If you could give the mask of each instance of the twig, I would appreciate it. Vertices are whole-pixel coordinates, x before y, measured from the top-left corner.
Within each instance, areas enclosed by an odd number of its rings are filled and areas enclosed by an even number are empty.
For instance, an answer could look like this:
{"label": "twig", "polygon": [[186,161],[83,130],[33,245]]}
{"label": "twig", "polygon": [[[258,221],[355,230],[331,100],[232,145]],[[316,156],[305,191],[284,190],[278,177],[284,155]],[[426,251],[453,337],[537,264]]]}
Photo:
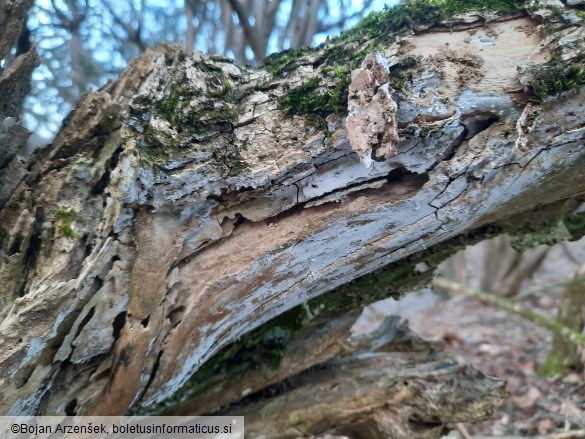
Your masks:
{"label": "twig", "polygon": [[585,348],[585,335],[577,332],[554,320],[551,320],[546,317],[528,310],[523,309],[518,305],[507,299],[468,287],[441,277],[438,277],[433,280],[433,286],[439,288],[447,289],[453,292],[463,294],[480,299],[490,304],[522,317],[540,326],[550,330],[558,334],[569,341]]}
{"label": "twig", "polygon": [[512,300],[515,302],[523,300],[527,298],[544,294],[558,288],[565,288],[569,286],[583,284],[585,281],[580,278],[573,278],[567,280],[556,283],[551,284],[544,287],[539,288],[522,292],[516,295]]}
{"label": "twig", "polygon": [[462,438],[463,439],[474,439],[470,435],[463,423],[456,423],[454,426],[457,431]]}
{"label": "twig", "polygon": [[581,261],[575,256],[569,248],[567,243],[565,242],[561,242],[560,245],[561,250],[562,250],[565,255],[570,261],[576,265],[581,265]]}
{"label": "twig", "polygon": [[241,26],[243,30],[245,36],[248,41],[256,59],[259,63],[265,56],[265,54],[260,46],[259,42],[257,38],[256,31],[250,23],[248,15],[241,4],[238,0],[228,0],[229,4],[236,13]]}
{"label": "twig", "polygon": [[572,395],[578,392],[584,388],[585,388],[585,382],[583,382],[575,387],[566,393],[565,398],[567,398]]}

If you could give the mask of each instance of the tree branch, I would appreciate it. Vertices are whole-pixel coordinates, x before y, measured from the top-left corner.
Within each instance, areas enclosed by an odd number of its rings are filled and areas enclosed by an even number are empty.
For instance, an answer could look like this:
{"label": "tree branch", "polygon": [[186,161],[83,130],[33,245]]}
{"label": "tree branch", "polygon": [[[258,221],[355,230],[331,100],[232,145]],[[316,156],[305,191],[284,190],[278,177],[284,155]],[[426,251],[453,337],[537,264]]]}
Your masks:
{"label": "tree branch", "polygon": [[252,50],[257,61],[259,62],[264,59],[265,55],[266,55],[261,46],[257,37],[255,27],[252,26],[249,21],[248,15],[238,0],[227,0],[232,8],[236,13],[238,17],[239,21],[244,33],[246,39]]}

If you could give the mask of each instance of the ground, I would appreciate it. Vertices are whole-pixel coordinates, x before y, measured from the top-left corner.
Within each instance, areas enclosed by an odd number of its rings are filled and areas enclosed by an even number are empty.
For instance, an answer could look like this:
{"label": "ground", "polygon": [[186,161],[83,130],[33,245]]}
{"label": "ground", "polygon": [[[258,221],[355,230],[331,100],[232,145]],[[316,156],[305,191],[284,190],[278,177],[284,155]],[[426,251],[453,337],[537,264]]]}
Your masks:
{"label": "ground", "polygon": [[[487,374],[506,379],[508,396],[498,407],[492,418],[479,423],[459,425],[445,439],[532,437],[567,431],[585,430],[585,372],[568,371],[564,376],[542,378],[536,373],[546,358],[553,337],[549,331],[521,318],[472,298],[458,296],[442,301],[428,289],[413,294],[398,302],[388,299],[368,308],[353,329],[358,333],[368,331],[382,318],[389,313],[397,313],[407,316],[411,328],[416,332],[429,338],[446,340],[447,348],[459,362],[472,364]],[[559,297],[557,293],[522,302],[525,307],[554,318]],[[571,439],[584,438],[584,434],[565,437]],[[318,439],[342,439],[331,435]]]}
{"label": "ground", "polygon": [[[446,340],[447,348],[459,362],[472,364],[487,374],[497,376],[507,381],[508,396],[500,405],[492,418],[483,422],[460,426],[447,437],[467,439],[465,431],[473,438],[498,437],[530,437],[568,431],[585,430],[585,372],[567,371],[563,376],[541,377],[536,373],[547,357],[553,337],[549,331],[521,318],[472,298],[461,296],[450,297],[446,300],[429,289],[412,293],[399,301],[388,299],[368,307],[354,327],[356,334],[370,331],[386,314],[399,314],[406,318],[414,331],[429,338]],[[551,248],[542,267],[533,278],[525,282],[522,290],[533,290],[568,279],[577,266],[585,260],[585,239],[581,241]],[[561,290],[556,288],[520,302],[523,307],[551,318],[555,317]],[[481,269],[481,258],[470,261],[471,269]],[[567,439],[584,438],[584,434],[567,436]]]}
{"label": "ground", "polygon": [[[501,377],[507,381],[508,398],[500,405],[492,418],[481,423],[464,425],[471,435],[501,436],[505,435],[522,436],[531,436],[562,431],[566,426],[572,429],[585,429],[585,375],[569,371],[566,375],[548,378],[538,377],[537,371],[546,358],[552,338],[549,331],[504,311],[485,304],[473,298],[456,297],[413,316],[409,321],[414,330],[431,338],[446,340],[449,351],[461,362],[471,363],[487,374]],[[555,298],[541,297],[526,304],[533,310],[546,314],[554,314]]]}

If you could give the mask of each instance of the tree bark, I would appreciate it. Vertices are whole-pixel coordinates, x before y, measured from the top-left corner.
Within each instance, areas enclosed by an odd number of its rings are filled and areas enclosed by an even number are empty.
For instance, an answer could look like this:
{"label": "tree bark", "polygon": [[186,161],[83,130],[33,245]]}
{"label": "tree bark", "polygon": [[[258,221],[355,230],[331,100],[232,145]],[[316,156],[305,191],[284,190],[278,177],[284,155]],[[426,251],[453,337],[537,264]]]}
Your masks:
{"label": "tree bark", "polygon": [[[583,25],[570,7],[561,15],[526,4],[527,9],[511,15],[482,11],[445,19],[438,15],[394,31],[362,27],[320,47],[271,56],[257,69],[237,66],[222,57],[185,56],[179,48],[163,46],[146,51],[116,80],[82,98],[51,145],[35,152],[12,182],[9,197],[0,204],[1,293],[0,326],[0,412],[7,414],[100,414],[143,413],[187,407],[190,414],[218,410],[247,413],[255,432],[274,432],[275,421],[289,433],[350,432],[359,424],[374,437],[437,437],[444,424],[485,417],[502,391],[502,383],[452,363],[428,344],[418,352],[411,336],[403,349],[377,355],[377,347],[338,345],[335,340],[352,322],[343,313],[379,298],[397,295],[429,277],[437,263],[462,245],[503,232],[523,233],[537,243],[539,231],[563,228],[562,240],[583,234],[582,215],[576,210],[585,192],[583,137],[585,96],[578,88],[583,79],[577,62],[583,55]],[[230,383],[225,399],[202,384],[201,372],[209,382]],[[340,398],[330,419],[324,419],[320,398]],[[282,415],[293,401],[303,425]],[[355,403],[349,426],[343,422],[343,408]],[[280,383],[282,388],[268,397],[261,389]],[[556,71],[563,73],[561,87],[548,80]],[[564,91],[552,99],[542,97],[551,91]],[[473,401],[464,398],[473,388]]]}

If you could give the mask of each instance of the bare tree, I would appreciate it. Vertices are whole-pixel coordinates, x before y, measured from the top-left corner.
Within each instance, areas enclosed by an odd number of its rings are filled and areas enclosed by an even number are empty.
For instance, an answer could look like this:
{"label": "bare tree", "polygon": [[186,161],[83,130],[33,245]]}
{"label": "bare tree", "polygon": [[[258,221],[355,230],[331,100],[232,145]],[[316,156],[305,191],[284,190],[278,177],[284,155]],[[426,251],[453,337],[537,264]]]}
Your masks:
{"label": "bare tree", "polygon": [[[581,266],[574,274],[570,282],[565,286],[557,315],[557,321],[572,330],[578,333],[585,333],[585,301],[583,291],[583,287],[585,283],[585,267]],[[555,333],[553,338],[552,347],[546,362],[540,371],[545,374],[555,374],[562,373],[565,369],[570,368],[582,371],[585,366],[585,351],[582,346],[567,338]]]}
{"label": "bare tree", "polygon": [[512,238],[508,236],[500,236],[475,245],[473,248],[463,250],[447,260],[441,269],[442,275],[463,284],[476,284],[482,290],[506,297],[511,297],[519,293],[524,282],[531,279],[543,263],[551,247],[543,245],[521,252],[515,249],[512,244]]}
{"label": "bare tree", "polygon": [[40,3],[33,8],[29,22],[34,31],[33,38],[45,62],[33,83],[33,92],[26,106],[29,126],[36,128],[39,123],[54,133],[60,121],[59,115],[63,116],[86,90],[102,86],[107,80],[116,76],[126,65],[128,61],[146,49],[162,42],[184,42],[188,54],[196,49],[206,53],[228,56],[243,64],[256,64],[271,52],[312,45],[315,34],[343,29],[348,21],[358,17],[371,6],[372,0],[367,0],[356,9],[349,0],[295,0],[290,2],[255,0],[242,1],[236,0],[170,0],[164,7],[151,4],[145,0],[122,2],[107,0],[91,4],[83,0],[65,0],[60,2],[52,1],[48,7]]}

